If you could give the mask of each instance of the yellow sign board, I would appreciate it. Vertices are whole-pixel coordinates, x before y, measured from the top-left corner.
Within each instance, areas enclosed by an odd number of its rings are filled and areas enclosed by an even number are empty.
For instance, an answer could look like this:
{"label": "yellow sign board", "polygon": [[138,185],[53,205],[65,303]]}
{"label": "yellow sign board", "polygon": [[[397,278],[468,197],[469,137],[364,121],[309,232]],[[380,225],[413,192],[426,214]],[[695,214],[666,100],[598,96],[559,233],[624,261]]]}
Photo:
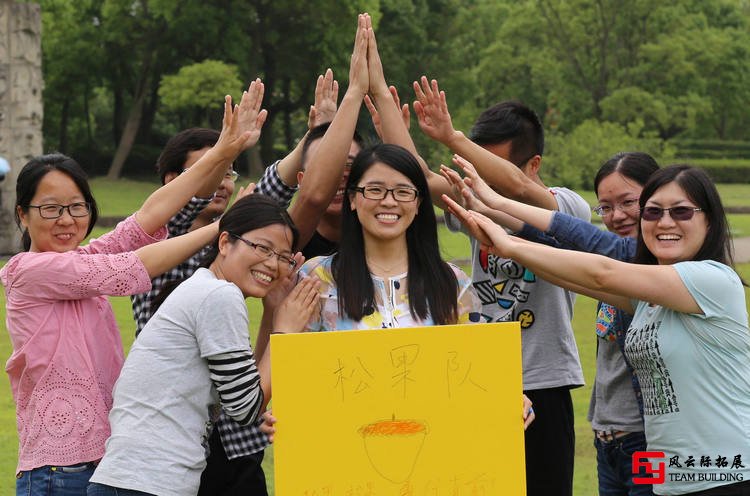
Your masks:
{"label": "yellow sign board", "polygon": [[273,411],[277,419],[274,454],[276,496],[413,496],[525,495],[525,484],[520,327],[517,322],[363,331],[347,331],[271,336]]}

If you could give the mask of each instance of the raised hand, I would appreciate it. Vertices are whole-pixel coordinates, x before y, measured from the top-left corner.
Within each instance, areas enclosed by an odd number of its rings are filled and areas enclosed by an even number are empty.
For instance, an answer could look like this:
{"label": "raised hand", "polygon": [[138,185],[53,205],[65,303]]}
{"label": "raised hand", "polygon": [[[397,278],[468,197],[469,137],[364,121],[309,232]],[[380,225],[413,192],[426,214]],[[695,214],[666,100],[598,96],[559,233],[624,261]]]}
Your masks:
{"label": "raised hand", "polygon": [[369,19],[369,14],[359,14],[358,18],[358,22],[353,51],[351,57],[349,76],[349,85],[346,92],[355,92],[361,99],[368,92],[369,86],[369,78],[367,62],[368,36],[367,22]]}
{"label": "raised hand", "polygon": [[458,203],[452,199],[449,195],[443,194],[442,199],[446,207],[468,230],[471,235],[484,246],[488,246],[492,245],[492,240],[479,225],[473,215],[474,213],[467,210]]}
{"label": "raised hand", "polygon": [[235,203],[242,198],[249,195],[253,194],[256,187],[255,183],[251,182],[245,187],[240,186],[235,197],[234,202]]}
{"label": "raised hand", "polygon": [[467,204],[467,201],[464,196],[464,192],[466,189],[471,196],[471,191],[468,191],[468,187],[458,173],[441,163],[440,168],[440,175],[444,177],[450,186],[450,197],[456,202],[462,205],[465,209],[470,210],[472,209],[471,205]]}
{"label": "raised hand", "polygon": [[511,236],[500,226],[484,215],[478,212],[473,211],[468,213],[475,224],[484,234],[483,239],[477,238],[482,244],[482,248],[498,256],[510,258],[507,250],[511,243],[518,242]]}
{"label": "raised hand", "polygon": [[316,277],[307,276],[300,280],[285,299],[281,303],[274,313],[273,333],[292,333],[302,331],[306,326],[314,312],[318,308],[320,280]]}
{"label": "raised hand", "polygon": [[332,70],[328,68],[324,75],[319,75],[316,84],[314,105],[310,107],[308,122],[308,130],[320,125],[332,121],[337,110],[338,100],[338,93],[339,87],[338,82],[334,79]]}
{"label": "raised hand", "polygon": [[217,142],[212,151],[223,159],[232,162],[241,152],[257,143],[260,136],[261,129],[267,117],[267,110],[260,110],[263,96],[264,87],[260,79],[256,79],[243,94],[240,104],[233,107],[231,96],[227,95],[225,99],[224,114],[222,124],[222,130]]}
{"label": "raised hand", "polygon": [[499,202],[505,199],[491,188],[477,172],[473,165],[470,162],[459,155],[455,154],[452,160],[454,164],[462,168],[465,174],[463,181],[476,195],[482,203],[501,210],[503,210],[495,205]]}
{"label": "raised hand", "polygon": [[415,81],[413,85],[417,99],[413,104],[414,110],[417,116],[419,125],[423,132],[433,139],[447,145],[455,135],[456,131],[453,127],[451,117],[448,111],[446,99],[444,91],[439,90],[438,84],[436,80],[429,82],[425,76],[421,76],[420,82]]}
{"label": "raised hand", "polygon": [[389,88],[386,82],[374,32],[372,28],[372,24],[370,16],[366,14],[365,22],[368,35],[368,42],[367,61],[369,76],[369,87],[368,91],[376,100],[380,97],[385,97],[389,92]]}
{"label": "raised hand", "polygon": [[[410,128],[410,113],[408,104],[401,105],[397,89],[393,85],[389,86],[389,91],[396,106],[401,113],[402,119],[407,130]],[[372,121],[375,128],[376,132],[381,139],[383,138],[382,131],[382,123],[380,115],[372,100],[369,95],[365,95],[364,100],[367,108],[371,116]]]}
{"label": "raised hand", "polygon": [[260,79],[257,79],[250,84],[248,91],[244,92],[239,106],[237,118],[239,128],[237,132],[244,132],[249,133],[248,139],[244,142],[244,150],[256,144],[260,136],[262,127],[265,122],[267,115],[267,110],[261,110],[261,106],[264,94],[264,85]]}

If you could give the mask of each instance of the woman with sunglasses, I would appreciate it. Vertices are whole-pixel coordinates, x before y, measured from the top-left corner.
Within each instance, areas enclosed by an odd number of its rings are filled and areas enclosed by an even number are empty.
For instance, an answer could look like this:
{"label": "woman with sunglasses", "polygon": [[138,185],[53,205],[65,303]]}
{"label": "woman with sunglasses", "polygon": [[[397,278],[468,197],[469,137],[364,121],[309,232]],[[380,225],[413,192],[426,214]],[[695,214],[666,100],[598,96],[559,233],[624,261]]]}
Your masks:
{"label": "woman with sunglasses", "polygon": [[[601,254],[618,260],[631,261],[635,254],[640,216],[638,201],[644,185],[652,174],[660,168],[649,154],[638,152],[617,153],[601,166],[595,177],[594,186],[599,204],[594,210],[601,218],[608,231],[563,212],[547,210],[504,198],[498,194],[483,181],[471,164],[459,157],[453,161],[463,168],[466,175],[465,184],[453,170],[445,168],[442,173],[455,187],[464,188],[469,184],[473,189],[464,194],[468,209],[476,209],[515,232],[522,238],[564,248]],[[624,354],[625,339],[632,315],[603,302],[598,302],[595,326],[597,338],[596,357],[596,374],[592,391],[588,417],[594,432],[594,442],[597,452],[597,467],[599,494],[607,496],[647,496],[653,494],[651,484],[635,484],[632,479],[644,476],[644,469],[632,471],[632,456],[634,452],[646,450],[646,440],[644,432],[642,396],[637,376]]]}
{"label": "woman with sunglasses", "polygon": [[150,289],[150,279],[181,262],[216,237],[216,225],[207,226],[182,237],[154,243],[166,237],[165,223],[200,189],[215,188],[236,156],[257,141],[265,115],[246,93],[239,107],[233,109],[227,96],[222,133],[216,145],[187,172],[153,193],[138,211],[119,224],[114,230],[84,246],[78,246],[91,233],[97,218],[97,207],[84,172],[74,160],[58,153],[36,157],[24,166],[17,179],[16,220],[23,233],[24,252],[12,257],[0,272],[0,280],[5,288],[8,330],[14,350],[6,365],[16,405],[19,446],[16,494],[55,495],[84,494],[95,463],[104,455],[104,444],[111,431],[107,418],[111,403],[112,388],[123,363],[123,346],[107,295],[130,295]]}
{"label": "woman with sunglasses", "polygon": [[645,431],[650,456],[664,458],[641,461],[664,470],[650,475],[655,494],[736,495],[750,494],[750,356],[750,337],[742,280],[732,268],[731,240],[724,210],[717,190],[704,171],[684,165],[676,165],[655,172],[644,187],[639,202],[641,212],[640,229],[634,263],[626,263],[598,255],[558,249],[508,236],[505,231],[482,214],[470,212],[448,199],[452,209],[490,251],[518,259],[540,275],[579,292],[596,298],[634,315],[625,342],[626,356],[638,375],[643,396]]}
{"label": "woman with sunglasses", "polygon": [[[264,352],[256,364],[248,338],[248,316],[245,298],[261,298],[278,285],[291,278],[298,260],[294,255],[298,234],[287,212],[274,200],[259,193],[240,198],[219,220],[219,235],[199,269],[165,296],[131,349],[114,390],[113,406],[109,418],[112,430],[104,456],[91,479],[88,496],[127,494],[189,495],[198,493],[201,474],[206,465],[206,446],[220,406],[226,414],[242,425],[254,423],[263,412],[271,396],[269,351]],[[317,303],[317,282],[309,278],[296,285],[275,315],[274,332],[297,332],[303,329]]]}

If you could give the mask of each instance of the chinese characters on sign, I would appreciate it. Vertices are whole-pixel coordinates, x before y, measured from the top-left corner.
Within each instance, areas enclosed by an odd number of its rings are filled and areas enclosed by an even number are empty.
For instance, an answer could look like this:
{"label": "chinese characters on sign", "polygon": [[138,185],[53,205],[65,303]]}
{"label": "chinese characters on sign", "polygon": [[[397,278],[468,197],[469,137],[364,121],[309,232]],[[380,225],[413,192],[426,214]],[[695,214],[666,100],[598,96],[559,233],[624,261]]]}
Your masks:
{"label": "chinese characters on sign", "polygon": [[[276,335],[271,337],[273,410],[278,421],[274,441],[275,489],[277,496],[366,496],[375,495],[420,496],[525,495],[520,326],[514,322],[363,331],[349,331]],[[471,408],[471,422],[457,422],[466,417],[467,405]]]}

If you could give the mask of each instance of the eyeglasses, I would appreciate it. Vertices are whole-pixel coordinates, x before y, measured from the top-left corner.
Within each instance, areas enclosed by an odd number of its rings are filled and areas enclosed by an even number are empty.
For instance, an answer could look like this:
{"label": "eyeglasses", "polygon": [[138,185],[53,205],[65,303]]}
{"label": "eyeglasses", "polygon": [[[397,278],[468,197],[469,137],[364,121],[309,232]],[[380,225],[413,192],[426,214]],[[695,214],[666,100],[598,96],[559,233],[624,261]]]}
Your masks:
{"label": "eyeglasses", "polygon": [[621,202],[614,204],[614,207],[609,205],[599,205],[593,209],[593,212],[602,217],[609,216],[613,214],[615,209],[628,213],[629,212],[634,212],[638,207],[638,197],[633,199],[627,199]]}
{"label": "eyeglasses", "polygon": [[90,213],[90,204],[87,202],[76,202],[66,205],[52,204],[34,205],[30,205],[27,207],[39,209],[40,216],[45,219],[57,219],[63,215],[64,210],[67,210],[71,217],[87,217]]}
{"label": "eyeglasses", "polygon": [[665,212],[668,212],[671,218],[675,221],[687,221],[693,218],[695,212],[702,211],[702,208],[684,206],[680,206],[669,208],[665,208],[650,206],[642,209],[641,214],[641,218],[645,221],[656,221],[660,220]]}
{"label": "eyeglasses", "polygon": [[236,234],[229,234],[233,237],[241,241],[255,250],[257,254],[266,259],[270,259],[275,255],[283,265],[287,265],[292,270],[297,265],[297,261],[291,257],[277,252],[273,249],[263,244],[255,243],[247,240]]}
{"label": "eyeglasses", "polygon": [[386,188],[381,186],[367,186],[363,187],[352,187],[351,190],[362,193],[364,198],[374,200],[384,200],[389,192],[397,202],[410,202],[415,200],[419,196],[419,192],[417,189],[408,187]]}
{"label": "eyeglasses", "polygon": [[[235,171],[233,169],[229,169],[225,174],[223,178],[231,180],[232,182],[236,182],[239,178],[239,174]],[[188,168],[184,168],[186,169],[182,169],[181,173],[183,173],[190,169]]]}

